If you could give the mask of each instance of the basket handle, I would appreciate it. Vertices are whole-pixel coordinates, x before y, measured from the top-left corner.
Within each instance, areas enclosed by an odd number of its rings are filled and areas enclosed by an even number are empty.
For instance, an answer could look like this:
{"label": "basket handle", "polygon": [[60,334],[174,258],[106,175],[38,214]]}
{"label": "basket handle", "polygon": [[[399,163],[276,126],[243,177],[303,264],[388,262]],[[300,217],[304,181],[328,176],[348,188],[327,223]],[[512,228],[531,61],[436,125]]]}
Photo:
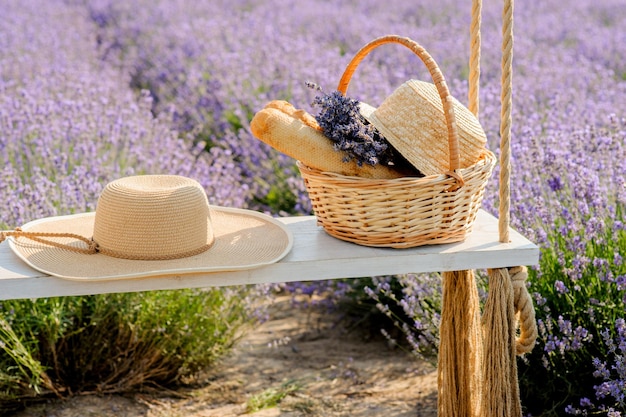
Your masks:
{"label": "basket handle", "polygon": [[432,57],[421,45],[407,37],[402,37],[395,35],[386,35],[373,40],[360,49],[352,59],[346,68],[342,76],[337,89],[344,95],[346,94],[351,78],[361,61],[373,50],[379,46],[390,43],[397,43],[405,46],[415,53],[423,62],[426,66],[433,80],[442,101],[447,128],[448,133],[450,172],[446,173],[457,179],[458,184],[464,183],[461,174],[457,171],[460,166],[460,160],[458,140],[458,133],[452,98],[444,77],[438,65]]}

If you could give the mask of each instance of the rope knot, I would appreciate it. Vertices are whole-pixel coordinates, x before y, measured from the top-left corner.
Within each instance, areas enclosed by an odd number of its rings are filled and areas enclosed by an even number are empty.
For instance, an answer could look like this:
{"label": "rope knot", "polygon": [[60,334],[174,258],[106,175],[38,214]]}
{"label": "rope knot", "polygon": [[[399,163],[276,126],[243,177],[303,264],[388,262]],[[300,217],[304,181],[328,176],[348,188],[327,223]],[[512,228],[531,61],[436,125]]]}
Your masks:
{"label": "rope knot", "polygon": [[89,241],[88,248],[89,249],[87,249],[89,253],[98,253],[100,250],[99,245],[92,237]]}
{"label": "rope knot", "polygon": [[531,297],[526,286],[526,281],[528,277],[527,267],[519,266],[517,267],[509,268],[509,274],[513,285],[514,295],[514,305],[515,311],[519,316],[519,320],[520,334],[516,341],[516,353],[519,355],[530,352],[534,346],[538,335],[535,317],[535,312]]}

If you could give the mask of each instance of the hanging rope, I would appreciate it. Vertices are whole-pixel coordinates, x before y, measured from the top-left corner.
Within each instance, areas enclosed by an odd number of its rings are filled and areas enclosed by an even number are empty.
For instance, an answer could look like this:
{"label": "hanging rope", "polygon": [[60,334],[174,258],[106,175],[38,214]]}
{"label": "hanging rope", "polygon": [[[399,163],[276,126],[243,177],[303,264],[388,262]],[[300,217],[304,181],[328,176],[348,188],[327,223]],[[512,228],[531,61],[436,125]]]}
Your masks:
{"label": "hanging rope", "polygon": [[[516,355],[529,352],[534,346],[537,333],[534,310],[531,298],[526,287],[527,271],[525,267],[489,269],[489,292],[481,320],[476,285],[472,271],[447,272],[442,275],[443,285],[443,300],[438,369],[439,400],[438,409],[440,417],[475,417],[479,416],[500,417],[522,417],[522,412],[517,374]],[[503,11],[502,46],[501,113],[500,141],[499,241],[509,243],[510,205],[510,151],[512,95],[513,21],[513,0],[505,0]],[[478,118],[479,108],[479,92],[482,0],[472,0],[472,21],[470,29],[470,67],[468,97],[469,108]],[[516,337],[518,322],[520,336]]]}
{"label": "hanging rope", "polygon": [[[516,355],[529,352],[534,345],[537,333],[532,300],[526,288],[527,271],[525,267],[489,269],[489,294],[484,308],[482,321],[484,338],[483,364],[482,373],[485,383],[482,394],[481,415],[496,417],[522,417],[518,379]],[[511,170],[510,155],[512,95],[513,23],[514,0],[504,0],[502,33],[501,94],[499,206],[499,240],[503,243],[509,243],[510,209],[510,174]],[[516,338],[517,330],[516,315],[520,324],[520,337]]]}
{"label": "hanging rope", "polygon": [[510,156],[512,96],[512,70],[513,48],[513,18],[514,0],[505,0],[502,18],[503,20],[502,34],[503,38],[502,46],[501,81],[501,100],[500,149],[499,201],[499,233],[500,241],[504,243],[509,243],[510,207],[510,173],[511,169]]}
{"label": "hanging rope", "polygon": [[479,113],[479,91],[481,47],[481,27],[482,5],[482,0],[473,0],[472,5],[470,32],[470,49],[469,72],[468,107],[468,108],[478,119]]}

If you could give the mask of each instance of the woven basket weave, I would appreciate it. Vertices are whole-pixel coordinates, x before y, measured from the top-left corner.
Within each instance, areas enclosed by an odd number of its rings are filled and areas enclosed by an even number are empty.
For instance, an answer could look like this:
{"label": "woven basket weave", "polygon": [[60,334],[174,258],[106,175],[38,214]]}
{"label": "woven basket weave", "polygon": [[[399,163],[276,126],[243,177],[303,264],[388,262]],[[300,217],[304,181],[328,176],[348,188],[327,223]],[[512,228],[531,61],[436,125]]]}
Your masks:
{"label": "woven basket weave", "polygon": [[451,96],[442,74],[432,57],[417,43],[407,38],[390,35],[372,41],[359,51],[348,66],[340,82],[338,90],[345,94],[352,74],[362,59],[375,48],[385,43],[399,43],[409,48],[419,56],[428,68],[442,100],[448,133],[450,155],[449,172],[419,178],[411,177],[392,179],[373,179],[345,176],[333,173],[319,171],[298,163],[318,222],[330,235],[343,240],[367,246],[402,248],[414,247],[422,245],[450,243],[464,240],[471,229],[482,200],[484,189],[496,162],[495,155],[486,149],[474,165],[460,169],[458,135]]}

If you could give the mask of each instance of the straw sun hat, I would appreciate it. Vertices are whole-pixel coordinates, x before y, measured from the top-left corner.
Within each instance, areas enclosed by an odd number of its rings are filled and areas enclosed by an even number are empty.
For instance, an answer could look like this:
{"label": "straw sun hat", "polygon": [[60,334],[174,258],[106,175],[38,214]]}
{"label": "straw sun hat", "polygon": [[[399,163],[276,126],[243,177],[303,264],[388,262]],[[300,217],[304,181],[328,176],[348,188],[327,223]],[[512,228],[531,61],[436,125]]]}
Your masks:
{"label": "straw sun hat", "polygon": [[14,231],[2,232],[1,238],[8,238],[11,249],[30,266],[42,272],[63,278],[77,280],[108,280],[165,275],[200,273],[249,269],[276,262],[289,252],[293,244],[292,235],[283,224],[264,214],[248,210],[210,206],[205,192],[200,184],[190,178],[168,175],[145,175],[122,178],[109,183],[100,195],[95,212],[35,220]]}
{"label": "straw sun hat", "polygon": [[[399,87],[376,108],[364,103],[360,105],[361,114],[388,140],[390,144],[424,175],[437,175],[449,171],[450,156],[447,126],[441,97],[434,84],[417,80],[409,80]],[[453,97],[449,96],[455,116],[458,135],[460,168],[466,168],[475,164],[485,152],[486,136],[478,120],[473,113]]]}

